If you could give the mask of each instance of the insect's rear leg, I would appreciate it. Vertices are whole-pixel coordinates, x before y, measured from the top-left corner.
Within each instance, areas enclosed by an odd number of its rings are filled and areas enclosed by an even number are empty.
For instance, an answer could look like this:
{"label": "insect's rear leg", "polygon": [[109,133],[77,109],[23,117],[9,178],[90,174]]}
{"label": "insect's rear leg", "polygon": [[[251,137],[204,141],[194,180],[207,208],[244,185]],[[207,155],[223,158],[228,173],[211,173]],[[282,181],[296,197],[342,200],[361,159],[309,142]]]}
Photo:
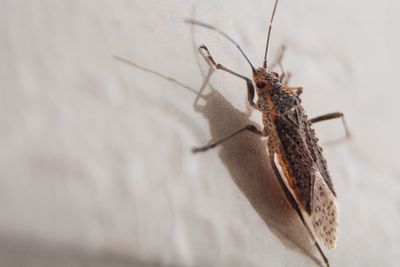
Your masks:
{"label": "insect's rear leg", "polygon": [[324,115],[318,116],[309,120],[311,123],[315,123],[323,121],[337,118],[341,118],[342,119],[342,123],[344,127],[346,135],[345,134],[345,138],[350,138],[351,135],[349,129],[345,120],[344,114],[340,112],[332,112],[334,113],[329,113]]}
{"label": "insect's rear leg", "polygon": [[208,49],[205,45],[201,45],[199,49],[199,50],[201,54],[209,65],[217,69],[219,69],[229,73],[246,81],[247,90],[248,94],[248,101],[250,105],[251,106],[257,110],[257,106],[255,102],[254,104],[254,98],[255,92],[252,80],[227,68],[221,64],[220,63],[216,63],[214,59]]}
{"label": "insect's rear leg", "polygon": [[226,141],[243,132],[248,131],[259,136],[264,136],[264,134],[262,131],[258,130],[256,126],[252,125],[247,125],[222,138],[208,145],[201,147],[194,148],[192,149],[193,153],[202,152],[215,147],[220,144]]}
{"label": "insect's rear leg", "polygon": [[271,152],[270,158],[270,162],[273,170],[280,186],[285,196],[289,203],[296,212],[307,231],[310,236],[327,267],[330,267],[329,262],[318,243],[308,225],[305,220],[303,215],[297,202],[287,187],[278,169],[275,164],[274,158],[274,154],[272,153]]}

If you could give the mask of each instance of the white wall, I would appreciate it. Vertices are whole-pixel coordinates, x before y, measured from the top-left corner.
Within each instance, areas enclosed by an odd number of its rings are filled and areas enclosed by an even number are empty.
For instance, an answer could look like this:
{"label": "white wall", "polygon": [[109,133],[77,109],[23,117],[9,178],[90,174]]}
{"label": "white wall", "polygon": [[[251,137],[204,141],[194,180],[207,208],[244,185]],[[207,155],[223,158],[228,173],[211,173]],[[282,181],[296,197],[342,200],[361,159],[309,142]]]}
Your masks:
{"label": "white wall", "polygon": [[[248,122],[244,82],[217,71],[210,80],[214,91],[206,87],[207,98],[200,101],[204,108],[193,109],[195,94],[171,82],[117,60],[113,54],[175,79],[198,91],[208,68],[195,49],[202,43],[207,44],[217,60],[245,75],[250,75],[249,68],[234,46],[215,33],[185,24],[184,18],[195,18],[218,26],[240,42],[252,61],[258,65],[262,62],[267,24],[273,5],[272,1],[231,0],[227,1],[123,1],[45,1],[1,0],[0,5],[0,123],[0,266],[314,266],[316,254],[297,218],[284,199],[266,161],[265,142],[245,134],[219,148],[201,155],[191,155],[191,147],[204,144],[211,138],[217,138]],[[304,85],[303,103],[310,117],[333,111],[345,112],[353,138],[341,144],[325,146],[325,152],[337,191],[340,208],[340,230],[337,248],[327,253],[333,266],[397,266],[399,261],[400,175],[398,104],[399,91],[397,77],[400,52],[398,1],[300,1],[280,0],[273,28],[270,59],[275,56],[279,45],[287,44],[284,67],[293,73],[292,85]],[[339,120],[315,126],[323,144],[344,134]],[[260,114],[253,112],[250,119],[260,124]]]}

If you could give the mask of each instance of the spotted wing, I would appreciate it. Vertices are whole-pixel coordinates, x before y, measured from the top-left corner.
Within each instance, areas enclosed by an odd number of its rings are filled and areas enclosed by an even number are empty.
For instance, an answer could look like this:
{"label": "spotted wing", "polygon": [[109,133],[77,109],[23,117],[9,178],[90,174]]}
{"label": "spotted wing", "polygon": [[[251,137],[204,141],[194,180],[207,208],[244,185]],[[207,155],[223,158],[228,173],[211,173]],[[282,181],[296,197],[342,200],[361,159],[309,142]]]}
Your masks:
{"label": "spotted wing", "polygon": [[316,164],[312,157],[307,144],[304,126],[303,127],[304,122],[300,118],[300,114],[296,113],[296,108],[286,113],[275,117],[274,122],[278,140],[280,161],[286,177],[290,186],[293,190],[298,200],[309,214],[311,214],[312,208],[312,194],[315,177],[314,173]]}
{"label": "spotted wing", "polygon": [[320,240],[322,240],[328,249],[334,248],[336,244],[336,237],[338,224],[337,223],[337,207],[336,198],[330,189],[321,175],[318,170],[315,170],[315,178],[313,190],[312,211],[311,217],[313,228]]}
{"label": "spotted wing", "polygon": [[318,143],[318,139],[308,120],[302,107],[299,105],[294,107],[290,110],[274,118],[274,122],[279,141],[280,141],[280,149],[292,177],[294,177],[296,185],[300,192],[303,203],[308,213],[311,213],[311,200],[310,196],[312,191],[312,187],[314,182],[311,174],[316,167],[334,196],[336,196],[330,175],[327,168],[327,164],[322,153],[322,149]]}
{"label": "spotted wing", "polygon": [[331,179],[327,170],[326,163],[322,155],[322,150],[319,146],[313,130],[304,113],[302,107],[298,106],[283,114],[275,117],[274,122],[279,141],[279,148],[281,160],[286,171],[285,175],[287,180],[292,181],[291,187],[295,194],[297,199],[302,205],[310,216],[314,230],[317,235],[324,243],[329,248],[334,247],[336,242],[337,216],[336,199]]}

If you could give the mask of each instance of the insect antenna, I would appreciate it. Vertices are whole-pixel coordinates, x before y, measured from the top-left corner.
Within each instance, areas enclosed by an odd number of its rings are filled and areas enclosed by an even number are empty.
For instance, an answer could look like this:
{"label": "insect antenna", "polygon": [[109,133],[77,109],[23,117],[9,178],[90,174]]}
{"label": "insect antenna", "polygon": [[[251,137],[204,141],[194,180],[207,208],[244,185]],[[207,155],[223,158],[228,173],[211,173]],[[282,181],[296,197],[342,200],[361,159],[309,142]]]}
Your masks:
{"label": "insect antenna", "polygon": [[236,42],[227,34],[221,30],[213,26],[193,19],[186,19],[185,22],[190,24],[199,26],[215,31],[223,36],[228,40],[234,44],[239,50],[251,67],[252,71],[255,72],[255,69],[253,65],[250,61],[237,42]]}
{"label": "insect antenna", "polygon": [[274,7],[271,18],[268,30],[268,32],[266,44],[265,55],[264,54],[263,68],[266,69],[267,67],[267,56],[269,45],[270,37],[272,26],[273,21],[275,14],[278,2],[278,0],[276,0],[274,6]]}

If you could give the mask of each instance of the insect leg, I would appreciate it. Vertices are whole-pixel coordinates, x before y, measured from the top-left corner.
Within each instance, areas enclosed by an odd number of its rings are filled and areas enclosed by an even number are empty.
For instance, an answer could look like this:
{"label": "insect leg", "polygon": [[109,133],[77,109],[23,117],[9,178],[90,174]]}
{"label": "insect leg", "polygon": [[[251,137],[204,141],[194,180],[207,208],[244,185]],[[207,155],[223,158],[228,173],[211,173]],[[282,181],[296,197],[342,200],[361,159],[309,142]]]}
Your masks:
{"label": "insect leg", "polygon": [[[279,52],[277,59],[271,64],[270,69],[272,69],[278,65],[279,67],[281,72],[280,81],[283,85],[287,86],[292,75],[292,73],[288,71],[287,73],[284,68],[282,63],[284,54],[286,50],[286,46],[284,45],[282,45]],[[303,87],[289,87],[294,90],[296,91],[294,92],[297,96],[301,94],[302,92]]]}
{"label": "insect leg", "polygon": [[263,132],[257,129],[256,126],[252,125],[247,125],[243,127],[224,137],[208,145],[201,147],[193,148],[192,151],[193,153],[202,152],[215,147],[220,144],[226,141],[243,132],[248,131],[253,133],[259,136],[264,136]]}
{"label": "insect leg", "polygon": [[280,81],[283,85],[287,86],[292,90],[294,94],[298,96],[302,93],[303,89],[303,87],[289,87],[288,84],[292,74],[291,72],[285,72],[282,62],[283,60],[284,53],[286,49],[287,48],[283,45],[282,44],[280,51],[276,60],[271,64],[270,69],[272,69],[278,65],[280,68],[281,72]]}
{"label": "insect leg", "polygon": [[287,86],[288,89],[291,90],[292,93],[297,96],[301,95],[303,91],[303,87],[293,87]]}
{"label": "insect leg", "polygon": [[222,70],[242,79],[246,81],[248,96],[248,101],[250,105],[251,106],[257,109],[257,105],[254,102],[254,98],[255,92],[252,80],[227,68],[221,64],[220,63],[216,63],[208,49],[205,45],[201,45],[199,49],[199,50],[201,54],[205,59],[209,65],[214,67],[214,68]]}
{"label": "insect leg", "polygon": [[281,45],[278,55],[274,61],[269,67],[269,69],[273,69],[274,68],[278,65],[281,65],[283,58],[286,48],[286,46],[285,45]]}
{"label": "insect leg", "polygon": [[316,247],[324,261],[326,265],[326,266],[330,267],[329,262],[315,238],[313,234],[305,220],[303,215],[295,199],[288,189],[275,164],[274,158],[273,154],[270,159],[271,165],[280,186],[283,191],[286,198],[294,210],[295,210],[301,221],[305,227]]}
{"label": "insect leg", "polygon": [[285,74],[284,78],[282,78],[282,82],[284,85],[288,85],[290,79],[292,75],[292,73],[288,71],[287,73],[282,73]]}
{"label": "insect leg", "polygon": [[286,45],[282,45],[280,49],[280,51],[276,60],[271,64],[270,69],[272,69],[278,65],[280,69],[281,72],[280,81],[283,85],[287,86],[291,89],[294,94],[298,96],[302,93],[303,89],[303,87],[289,87],[288,85],[290,79],[292,75],[292,73],[288,71],[287,73],[284,68],[282,63],[284,54],[286,49]]}
{"label": "insect leg", "polygon": [[349,138],[350,136],[350,132],[348,128],[347,124],[344,117],[344,114],[340,112],[335,112],[333,113],[329,113],[324,115],[318,116],[309,120],[312,123],[316,123],[322,121],[338,118],[341,118],[345,130],[346,136],[344,137]]}
{"label": "insect leg", "polygon": [[273,69],[277,66],[279,66],[281,72],[280,81],[282,83],[285,85],[287,85],[289,80],[291,76],[291,73],[289,72],[285,72],[284,68],[282,63],[284,54],[286,49],[286,47],[285,45],[281,45],[280,50],[276,59],[271,65],[271,66],[268,68],[272,70]]}

